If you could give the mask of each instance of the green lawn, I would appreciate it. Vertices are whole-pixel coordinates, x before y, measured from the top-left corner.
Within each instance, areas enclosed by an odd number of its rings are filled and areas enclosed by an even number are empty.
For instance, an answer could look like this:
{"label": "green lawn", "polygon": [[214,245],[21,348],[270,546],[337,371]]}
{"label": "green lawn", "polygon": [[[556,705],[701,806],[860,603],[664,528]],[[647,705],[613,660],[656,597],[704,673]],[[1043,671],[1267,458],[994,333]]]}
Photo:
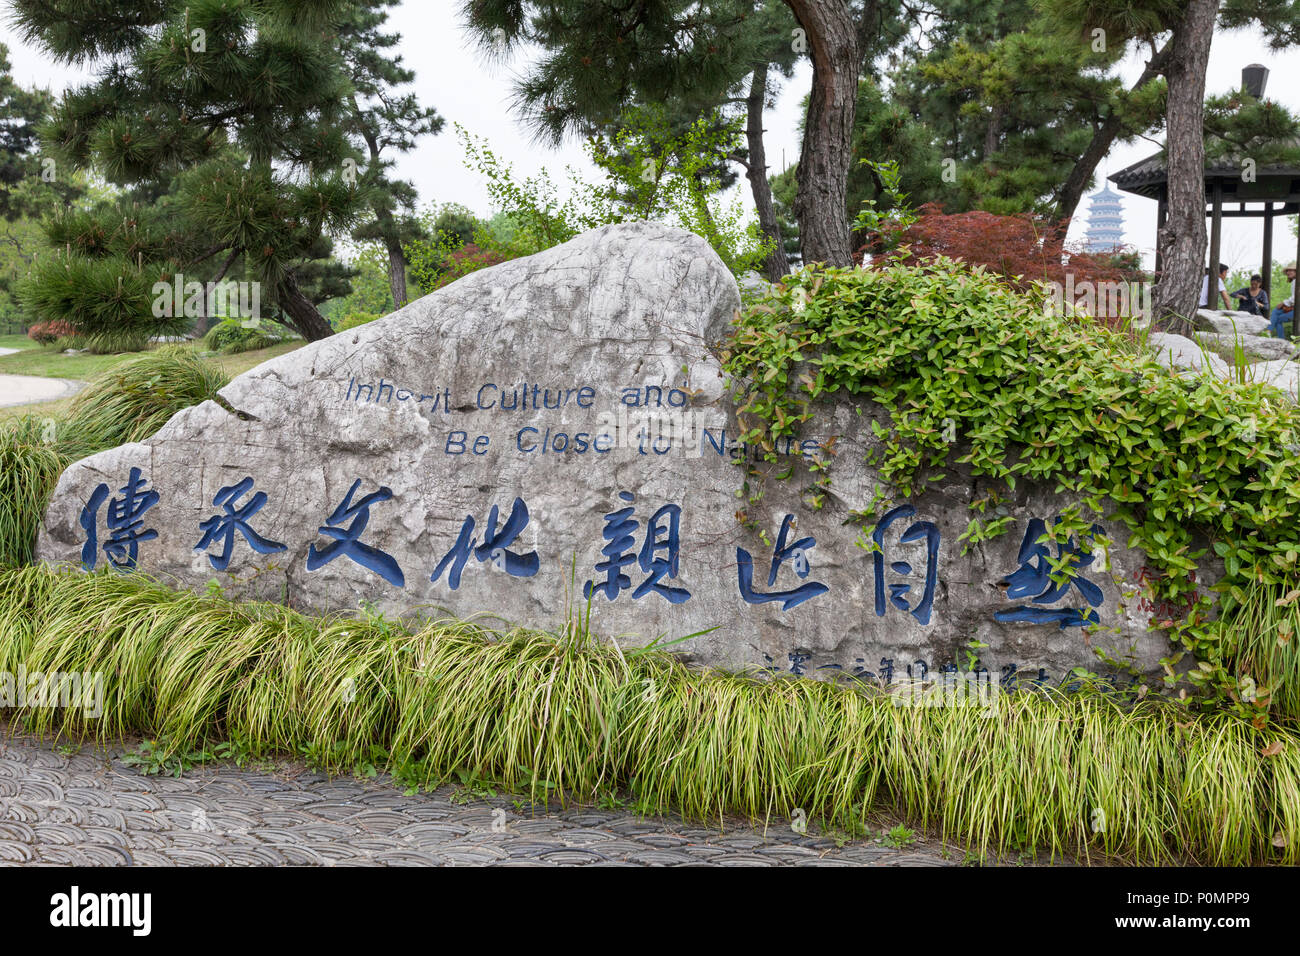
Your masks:
{"label": "green lawn", "polygon": [[0,336],[0,348],[15,349],[35,349],[40,347],[37,343],[24,334],[6,334]]}
{"label": "green lawn", "polygon": [[22,350],[15,354],[0,356],[0,374],[26,375],[79,380],[85,380],[139,353],[128,353],[101,355],[86,353],[66,355],[49,347]]}
{"label": "green lawn", "polygon": [[[104,371],[141,353],[124,353],[101,355],[86,353],[67,355],[47,348],[28,348],[16,354],[0,356],[0,374],[28,375],[79,380],[87,380]],[[293,350],[306,344],[299,340],[265,349],[227,356],[217,356],[212,359],[222,365],[232,377],[268,359]],[[19,347],[8,344],[8,340],[19,338],[15,336],[0,337],[0,347]]]}
{"label": "green lawn", "polygon": [[229,355],[218,356],[211,359],[223,367],[228,375],[232,378],[259,365],[268,360],[293,351],[307,344],[304,340],[294,340],[289,342],[264,349]]}

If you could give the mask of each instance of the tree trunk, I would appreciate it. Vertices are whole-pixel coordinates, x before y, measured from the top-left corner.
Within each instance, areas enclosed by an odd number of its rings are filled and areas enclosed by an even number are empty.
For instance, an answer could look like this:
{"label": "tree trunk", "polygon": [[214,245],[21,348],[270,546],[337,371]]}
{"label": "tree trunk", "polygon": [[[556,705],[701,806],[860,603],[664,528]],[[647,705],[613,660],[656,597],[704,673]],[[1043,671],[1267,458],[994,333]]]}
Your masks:
{"label": "tree trunk", "polygon": [[1004,106],[993,106],[985,132],[985,140],[983,148],[983,162],[988,163],[999,148],[1005,111]]}
{"label": "tree trunk", "polygon": [[407,303],[406,261],[396,226],[390,211],[377,205],[375,210],[384,244],[388,254],[388,270],[391,292],[394,299],[396,309],[402,309]]}
{"label": "tree trunk", "polygon": [[769,64],[763,62],[754,70],[746,103],[747,111],[746,133],[748,152],[747,174],[756,208],[761,233],[774,243],[773,250],[765,260],[764,273],[769,282],[776,282],[789,273],[790,267],[775,212],[767,169],[763,136],[763,116],[766,98]]}
{"label": "tree trunk", "polygon": [[853,265],[847,206],[847,179],[851,162],[858,79],[861,66],[862,51],[851,10],[843,0],[785,0],[805,33],[813,65],[813,75],[797,177],[798,187],[795,209],[804,261],[843,267]]}
{"label": "tree trunk", "polygon": [[329,337],[334,333],[328,322],[298,287],[296,278],[289,272],[277,287],[277,301],[288,316],[293,327],[309,341],[315,341]]}
{"label": "tree trunk", "polygon": [[[1153,291],[1153,329],[1185,334],[1191,330],[1189,319],[1195,311],[1205,266],[1207,240],[1205,218],[1203,107],[1208,59],[1218,7],[1218,0],[1188,0],[1181,21],[1176,25],[1170,42],[1171,56],[1165,72],[1168,82],[1167,116],[1168,212],[1166,224],[1159,234],[1163,272]],[[1215,283],[1211,282],[1211,293],[1218,291]]]}

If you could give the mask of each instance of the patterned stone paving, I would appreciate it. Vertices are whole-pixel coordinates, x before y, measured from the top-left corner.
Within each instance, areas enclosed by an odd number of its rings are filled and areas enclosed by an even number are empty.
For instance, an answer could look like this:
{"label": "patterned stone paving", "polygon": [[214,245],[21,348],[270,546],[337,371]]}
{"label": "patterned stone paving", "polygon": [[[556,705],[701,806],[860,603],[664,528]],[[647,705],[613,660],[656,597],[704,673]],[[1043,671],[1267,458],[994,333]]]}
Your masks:
{"label": "patterned stone paving", "polygon": [[407,797],[384,776],[369,779],[331,778],[285,762],[241,769],[231,764],[214,764],[187,770],[181,778],[146,776],[120,761],[130,745],[66,755],[51,745],[15,736],[0,739],[0,865],[417,865],[827,866],[959,866],[966,853],[923,838],[901,850],[877,840],[839,841],[823,835],[796,833],[785,820],[761,830],[738,820],[726,820],[724,829],[685,823],[671,818],[646,818],[621,809],[516,807],[511,797],[481,798],[452,786]]}

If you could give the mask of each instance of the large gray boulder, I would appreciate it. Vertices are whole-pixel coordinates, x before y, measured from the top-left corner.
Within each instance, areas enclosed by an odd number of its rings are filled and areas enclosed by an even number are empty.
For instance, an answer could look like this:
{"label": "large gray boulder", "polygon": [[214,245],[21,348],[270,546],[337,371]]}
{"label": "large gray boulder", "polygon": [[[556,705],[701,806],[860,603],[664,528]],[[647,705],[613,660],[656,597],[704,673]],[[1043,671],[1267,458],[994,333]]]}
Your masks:
{"label": "large gray boulder", "polygon": [[1248,381],[1266,383],[1275,387],[1283,392],[1294,402],[1300,389],[1300,364],[1289,359],[1264,360],[1246,367],[1246,377]]}
{"label": "large gray boulder", "polygon": [[[744,448],[713,345],[725,336],[740,300],[735,281],[704,240],[676,229],[641,223],[599,229],[535,256],[475,273],[378,321],[283,355],[236,378],[214,401],[180,412],[154,437],[76,462],[60,479],[39,538],[38,555],[49,562],[141,569],[195,589],[214,578],[235,596],[260,596],[322,611],[369,603],[389,614],[495,615],[521,625],[555,627],[590,600],[593,628],[622,644],[695,636],[674,648],[697,662],[825,676],[903,673],[979,663],[993,673],[1060,680],[1076,665],[1100,669],[1099,651],[1149,673],[1170,648],[1148,624],[1181,613],[1148,600],[1144,556],[1124,547],[1125,529],[1092,516],[1109,545],[1087,555],[1093,541],[1066,542],[1075,570],[1063,588],[1051,583],[1047,559],[1064,553],[1037,540],[1071,501],[1023,482],[995,513],[1011,518],[1006,534],[964,548],[969,506],[996,489],[958,466],[924,495],[893,501],[865,530],[853,513],[868,508],[881,482],[863,463],[877,409],[832,403],[742,491]],[[810,461],[833,460],[831,494],[815,509]]]}
{"label": "large gray boulder", "polygon": [[1172,370],[1187,370],[1198,373],[1207,373],[1219,378],[1227,378],[1231,367],[1229,363],[1215,353],[1203,348],[1196,342],[1184,336],[1162,332],[1153,332],[1147,336],[1147,346],[1155,352],[1156,362]]}

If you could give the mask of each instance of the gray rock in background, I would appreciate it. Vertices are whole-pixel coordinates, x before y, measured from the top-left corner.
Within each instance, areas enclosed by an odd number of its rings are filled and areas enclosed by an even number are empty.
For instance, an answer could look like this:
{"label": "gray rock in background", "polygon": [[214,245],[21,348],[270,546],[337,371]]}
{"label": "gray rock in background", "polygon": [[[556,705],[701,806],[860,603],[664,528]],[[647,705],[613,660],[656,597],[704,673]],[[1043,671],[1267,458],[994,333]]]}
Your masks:
{"label": "gray rock in background", "polygon": [[1194,329],[1224,334],[1234,334],[1242,336],[1261,335],[1267,334],[1270,328],[1270,323],[1268,318],[1241,311],[1223,312],[1207,309],[1198,309],[1192,322]]}
{"label": "gray rock in background", "polygon": [[1249,335],[1234,335],[1230,333],[1196,332],[1195,339],[1231,363],[1234,359],[1238,345],[1247,358],[1262,358],[1271,359],[1294,358],[1297,353],[1297,347],[1290,341],[1269,336]]}
{"label": "gray rock in background", "polygon": [[761,274],[755,271],[750,271],[743,274],[739,279],[739,287],[742,292],[757,296],[766,295],[772,286]]}
{"label": "gray rock in background", "polygon": [[1276,359],[1256,362],[1246,368],[1246,379],[1253,382],[1264,382],[1277,388],[1283,392],[1294,402],[1300,389],[1300,366],[1297,362],[1285,359]]}
{"label": "gray rock in background", "polygon": [[[1143,554],[1123,547],[1123,528],[1106,527],[1114,539],[1062,593],[1055,592],[1029,532],[1033,518],[1051,521],[1069,502],[1024,482],[1004,505],[1014,520],[1006,534],[962,552],[969,505],[994,489],[959,468],[912,502],[894,501],[879,557],[862,547],[871,538],[852,514],[868,507],[880,482],[861,461],[872,442],[872,407],[829,405],[767,474],[794,469],[789,481],[767,480],[756,504],[741,498],[734,413],[711,345],[724,337],[740,300],[734,280],[704,240],[672,228],[637,223],[591,231],[558,248],[471,274],[385,318],[269,361],[237,378],[220,393],[231,411],[212,401],[178,413],[155,437],[78,461],[61,477],[38,542],[38,556],[49,562],[79,562],[93,527],[95,564],[128,559],[128,545],[107,547],[111,537],[154,532],[137,541],[139,567],[194,589],[215,577],[240,597],[260,596],[315,610],[354,608],[363,600],[388,613],[492,614],[518,624],[554,628],[583,605],[590,581],[593,629],[623,644],[709,632],[674,647],[693,660],[734,668],[766,667],[814,676],[901,672],[918,660],[931,670],[975,656],[996,676],[1004,667],[1058,679],[1077,664],[1100,669],[1099,650],[1152,672],[1169,644],[1147,625],[1180,610],[1153,606],[1145,595]],[[833,448],[832,490],[821,510],[811,508],[809,459]],[[500,538],[518,498],[528,520],[511,542]],[[751,601],[742,597],[740,566],[746,552],[753,564]],[[774,570],[774,548],[787,515],[795,522]],[[1060,626],[1094,609],[1101,627]],[[680,507],[678,549],[668,548],[674,506]],[[139,469],[137,495],[123,495],[133,469]],[[485,543],[494,505],[497,539]],[[213,568],[229,541],[229,566]],[[206,550],[195,550],[206,529],[214,532]],[[744,507],[758,527],[737,524]],[[775,601],[770,595],[818,586]],[[633,394],[652,407],[628,407]],[[115,501],[118,530],[107,525]],[[245,537],[232,514],[257,535]],[[97,488],[107,495],[89,512]],[[816,546],[790,547],[807,536]]]}

